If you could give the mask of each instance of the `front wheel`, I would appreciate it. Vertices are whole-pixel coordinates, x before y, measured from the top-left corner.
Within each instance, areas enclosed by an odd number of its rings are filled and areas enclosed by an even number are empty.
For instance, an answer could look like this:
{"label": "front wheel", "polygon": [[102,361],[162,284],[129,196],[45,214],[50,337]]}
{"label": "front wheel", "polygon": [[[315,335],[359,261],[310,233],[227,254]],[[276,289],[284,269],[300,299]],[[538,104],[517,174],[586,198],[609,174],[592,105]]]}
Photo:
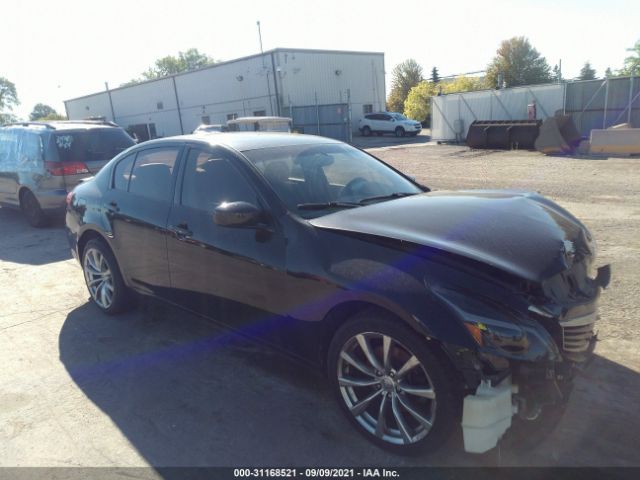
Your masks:
{"label": "front wheel", "polygon": [[371,135],[372,131],[371,131],[370,127],[366,126],[364,128],[363,126],[362,132],[363,136],[367,137]]}
{"label": "front wheel", "polygon": [[456,419],[457,405],[454,394],[454,379],[445,373],[446,369],[429,349],[426,341],[397,318],[372,310],[357,315],[337,332],[330,345],[328,357],[328,369],[330,382],[342,408],[355,427],[370,440],[382,447],[400,454],[411,454],[440,447],[459,422]]}
{"label": "front wheel", "polygon": [[129,292],[123,280],[116,260],[112,252],[102,239],[93,239],[88,242],[84,249],[82,263],[85,281],[93,302],[100,310],[109,315],[113,315],[124,311],[130,304]]}
{"label": "front wheel", "polygon": [[395,133],[396,137],[403,137],[405,136],[405,132],[404,128],[400,127],[398,127],[395,129]]}

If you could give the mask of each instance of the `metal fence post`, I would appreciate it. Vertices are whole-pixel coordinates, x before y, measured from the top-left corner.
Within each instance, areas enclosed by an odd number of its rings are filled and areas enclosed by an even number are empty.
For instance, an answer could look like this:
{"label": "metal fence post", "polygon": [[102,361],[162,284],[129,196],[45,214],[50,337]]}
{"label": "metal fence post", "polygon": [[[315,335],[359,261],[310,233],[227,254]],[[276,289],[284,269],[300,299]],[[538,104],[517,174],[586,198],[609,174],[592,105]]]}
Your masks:
{"label": "metal fence post", "polygon": [[315,96],[316,117],[317,125],[317,134],[320,135],[320,126],[319,109],[317,92],[318,91],[314,92]]}
{"label": "metal fence post", "polygon": [[631,125],[631,121],[632,105],[634,100],[633,97],[633,91],[634,77],[635,76],[631,75],[630,80],[629,95],[629,99],[627,119],[627,123]]}
{"label": "metal fence post", "polygon": [[605,97],[604,106],[603,125],[603,129],[606,129],[606,123],[608,104],[609,84],[609,80],[607,77],[605,80]]}

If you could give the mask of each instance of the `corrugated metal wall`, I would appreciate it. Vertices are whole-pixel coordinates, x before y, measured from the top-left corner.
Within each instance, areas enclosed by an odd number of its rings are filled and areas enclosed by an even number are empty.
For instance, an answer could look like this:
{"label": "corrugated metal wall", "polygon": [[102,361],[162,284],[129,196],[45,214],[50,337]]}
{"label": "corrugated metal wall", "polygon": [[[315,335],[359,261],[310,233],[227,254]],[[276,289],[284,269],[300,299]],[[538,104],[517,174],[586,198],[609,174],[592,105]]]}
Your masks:
{"label": "corrugated metal wall", "polygon": [[[291,106],[350,104],[351,110],[344,116],[351,119],[351,126],[355,131],[367,105],[372,111],[385,110],[384,55],[380,53],[277,49],[271,52],[223,63],[209,68],[131,86],[65,101],[69,119],[81,119],[90,116],[104,116],[126,128],[131,125],[154,123],[158,137],[192,132],[207,116],[211,124],[224,124],[229,117],[261,114],[272,115],[283,114]],[[109,99],[113,102],[113,116]]]}
{"label": "corrugated metal wall", "polygon": [[528,118],[527,105],[535,101],[537,110],[537,118],[543,119],[554,115],[557,110],[562,110],[564,86],[560,84],[550,84],[527,87],[520,87],[498,90],[487,90],[446,95],[432,98],[432,139],[445,141],[456,140],[455,124],[456,120],[463,120],[463,129],[459,139],[464,139],[471,123],[475,120],[520,120]]}
{"label": "corrugated metal wall", "polygon": [[[537,108],[537,118],[543,120],[560,110],[572,117],[576,126],[583,136],[589,136],[591,130],[606,128],[616,124],[630,122],[633,126],[640,127],[640,79],[636,77],[621,77],[617,78],[520,87],[498,90],[488,90],[446,95],[432,98],[432,139],[445,141],[464,140],[471,122],[475,120],[520,120],[528,118],[527,105],[535,100]],[[456,139],[455,122],[458,118],[464,122],[462,134]]]}

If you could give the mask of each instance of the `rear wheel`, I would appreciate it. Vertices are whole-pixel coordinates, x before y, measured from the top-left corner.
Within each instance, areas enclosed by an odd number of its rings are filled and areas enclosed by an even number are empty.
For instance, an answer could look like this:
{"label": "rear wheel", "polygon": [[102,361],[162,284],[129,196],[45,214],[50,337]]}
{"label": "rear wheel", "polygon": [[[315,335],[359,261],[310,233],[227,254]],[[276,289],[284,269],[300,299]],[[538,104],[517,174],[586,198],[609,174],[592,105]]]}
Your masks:
{"label": "rear wheel", "polygon": [[457,424],[456,417],[456,406],[452,378],[445,374],[446,369],[431,352],[426,341],[396,318],[374,310],[369,310],[357,315],[336,333],[329,348],[328,365],[329,378],[342,409],[356,428],[370,440],[382,447],[400,454],[411,454],[426,450],[433,450],[441,446]]}
{"label": "rear wheel", "polygon": [[123,280],[116,260],[110,249],[102,239],[92,239],[86,245],[83,252],[82,265],[86,284],[94,304],[103,312],[110,315],[119,313],[127,309],[130,305],[130,293]]}
{"label": "rear wheel", "polygon": [[22,211],[30,224],[35,227],[41,227],[45,226],[47,222],[47,218],[34,194],[28,190],[24,190],[20,197],[20,203]]}
{"label": "rear wheel", "polygon": [[370,127],[366,126],[364,128],[363,126],[362,132],[363,136],[367,137],[371,135],[372,132],[371,131]]}
{"label": "rear wheel", "polygon": [[396,137],[403,137],[405,136],[405,132],[404,128],[400,127],[398,127],[395,129],[395,133]]}

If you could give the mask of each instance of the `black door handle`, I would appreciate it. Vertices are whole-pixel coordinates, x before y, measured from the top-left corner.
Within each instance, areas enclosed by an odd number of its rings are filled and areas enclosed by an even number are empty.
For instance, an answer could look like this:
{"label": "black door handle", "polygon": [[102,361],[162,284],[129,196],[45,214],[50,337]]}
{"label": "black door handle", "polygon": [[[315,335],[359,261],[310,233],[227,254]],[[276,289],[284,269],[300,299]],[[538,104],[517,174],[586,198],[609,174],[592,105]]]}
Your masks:
{"label": "black door handle", "polygon": [[194,233],[188,229],[188,225],[185,223],[181,223],[175,226],[171,226],[167,229],[173,233],[178,240],[182,240],[191,237]]}
{"label": "black door handle", "polygon": [[119,212],[118,204],[116,201],[112,201],[108,203],[108,210],[114,212]]}

